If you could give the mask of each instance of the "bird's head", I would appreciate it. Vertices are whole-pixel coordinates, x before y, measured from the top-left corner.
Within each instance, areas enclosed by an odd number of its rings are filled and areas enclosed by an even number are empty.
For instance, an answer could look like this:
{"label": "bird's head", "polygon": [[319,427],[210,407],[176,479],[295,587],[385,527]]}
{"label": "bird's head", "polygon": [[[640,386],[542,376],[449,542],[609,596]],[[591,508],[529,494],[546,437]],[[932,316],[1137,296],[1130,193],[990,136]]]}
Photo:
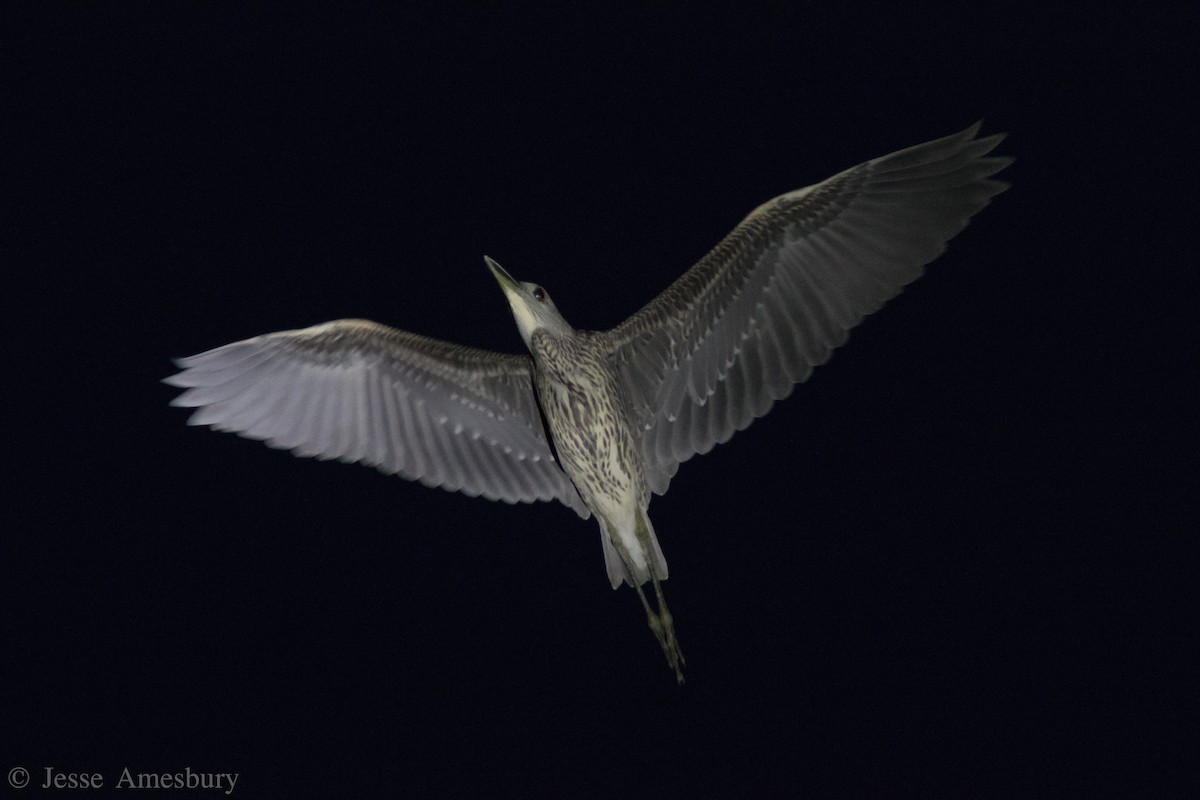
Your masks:
{"label": "bird's head", "polygon": [[500,285],[509,303],[521,335],[527,346],[531,344],[532,337],[535,331],[544,329],[557,336],[573,334],[573,329],[564,319],[547,293],[541,286],[532,283],[516,281],[503,267],[489,257],[485,256],[485,261]]}

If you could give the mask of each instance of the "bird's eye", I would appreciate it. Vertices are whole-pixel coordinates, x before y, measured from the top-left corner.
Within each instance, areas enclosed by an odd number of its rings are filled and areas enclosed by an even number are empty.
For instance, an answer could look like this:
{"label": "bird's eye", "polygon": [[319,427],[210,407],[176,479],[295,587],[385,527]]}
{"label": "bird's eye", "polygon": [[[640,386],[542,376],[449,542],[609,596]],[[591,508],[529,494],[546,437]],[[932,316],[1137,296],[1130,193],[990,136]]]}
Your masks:
{"label": "bird's eye", "polygon": [[532,292],[533,296],[537,301],[542,302],[546,299],[546,294],[544,290],[540,287],[535,287]]}

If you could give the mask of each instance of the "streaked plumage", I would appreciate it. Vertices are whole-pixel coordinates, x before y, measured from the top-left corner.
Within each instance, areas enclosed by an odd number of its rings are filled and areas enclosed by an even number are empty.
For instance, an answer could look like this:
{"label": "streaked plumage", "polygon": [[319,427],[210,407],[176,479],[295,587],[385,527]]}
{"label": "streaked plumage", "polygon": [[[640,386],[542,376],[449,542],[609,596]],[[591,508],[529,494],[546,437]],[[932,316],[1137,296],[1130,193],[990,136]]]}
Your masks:
{"label": "streaked plumage", "polygon": [[[847,339],[849,329],[902,290],[1006,184],[989,178],[1012,160],[989,155],[1003,136],[976,138],[978,123],[966,131],[863,163],[818,184],[776,197],[753,211],[704,258],[642,309],[611,331],[593,333],[571,329],[541,287],[516,281],[490,259],[486,261],[502,286],[532,358],[449,344],[362,320],[344,320],[256,337],[177,361],[182,371],[165,381],[187,389],[172,404],[197,408],[188,423],[241,434],[302,455],[361,462],[429,485],[510,502],[559,500],[583,517],[598,516],[607,571],[615,589],[623,580],[635,587],[669,662],[682,682],[682,660],[660,585],[668,570],[646,513],[651,493],[664,494],[680,463],[727,440],[786,396]],[[655,608],[640,589],[648,581],[655,587]]]}

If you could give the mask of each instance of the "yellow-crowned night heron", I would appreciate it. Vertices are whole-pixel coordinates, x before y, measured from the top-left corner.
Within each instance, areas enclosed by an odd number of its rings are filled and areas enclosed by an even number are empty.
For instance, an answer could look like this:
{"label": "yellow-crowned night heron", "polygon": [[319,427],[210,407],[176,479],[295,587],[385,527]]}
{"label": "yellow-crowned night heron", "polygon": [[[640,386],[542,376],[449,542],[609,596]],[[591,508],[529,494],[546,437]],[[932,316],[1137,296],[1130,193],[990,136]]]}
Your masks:
{"label": "yellow-crowned night heron", "polygon": [[[509,502],[560,501],[584,517],[597,516],[608,577],[615,589],[624,580],[636,589],[668,662],[681,682],[683,660],[660,584],[669,573],[647,513],[651,493],[664,494],[680,463],[721,443],[765,413],[847,339],[847,331],[906,286],[1006,184],[989,178],[1012,160],[989,155],[1003,136],[976,138],[978,123],[965,131],[860,164],[820,183],[776,197],[753,211],[705,257],[631,318],[605,333],[574,330],[542,287],[515,280],[491,258],[485,259],[507,298],[530,356],[500,354],[438,341],[363,320],[343,320],[251,338],[177,361],[183,371],[165,380],[186,390],[172,404],[198,408],[188,422],[261,440],[297,455],[364,463],[430,485]],[[641,590],[645,582],[653,584],[653,605]]]}

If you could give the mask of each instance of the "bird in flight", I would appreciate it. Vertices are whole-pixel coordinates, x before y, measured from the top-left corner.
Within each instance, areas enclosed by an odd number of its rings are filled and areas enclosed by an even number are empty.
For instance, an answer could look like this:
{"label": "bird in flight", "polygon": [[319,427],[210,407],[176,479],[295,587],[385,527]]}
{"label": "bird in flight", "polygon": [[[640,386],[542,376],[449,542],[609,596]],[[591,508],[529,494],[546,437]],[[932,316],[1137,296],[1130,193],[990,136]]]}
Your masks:
{"label": "bird in flight", "polygon": [[847,339],[848,331],[911,283],[1006,183],[991,178],[1013,160],[991,154],[1004,135],[978,136],[978,123],[962,132],[870,160],[816,184],[775,197],[749,213],[715,248],[639,311],[611,330],[595,332],[573,329],[541,286],[517,280],[491,258],[484,259],[506,297],[529,355],[502,354],[444,342],[364,320],[350,319],[262,335],[175,361],[180,370],[164,382],[185,389],[171,404],[197,409],[187,422],[239,434],[303,456],[362,463],[428,485],[510,503],[556,500],[599,523],[605,567],[614,590],[624,582],[635,588],[655,636],[680,684],[685,664],[661,585],[669,571],[647,512],[651,494],[664,494],[681,463],[728,440],[786,396]]}

